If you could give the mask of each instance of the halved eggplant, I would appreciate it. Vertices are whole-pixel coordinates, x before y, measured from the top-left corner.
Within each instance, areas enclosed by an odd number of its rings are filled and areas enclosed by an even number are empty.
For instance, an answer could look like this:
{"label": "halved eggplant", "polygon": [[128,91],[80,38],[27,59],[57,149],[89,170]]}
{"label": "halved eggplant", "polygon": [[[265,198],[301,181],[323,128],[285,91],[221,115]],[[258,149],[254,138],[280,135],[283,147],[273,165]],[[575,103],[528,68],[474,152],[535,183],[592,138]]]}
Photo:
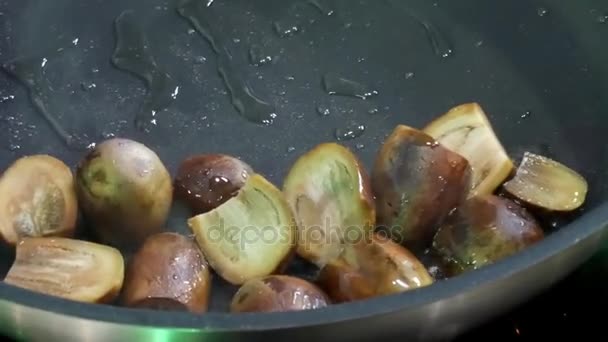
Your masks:
{"label": "halved eggplant", "polygon": [[227,281],[236,285],[240,285],[251,279],[279,272],[292,255],[297,236],[297,230],[294,218],[291,211],[280,190],[259,174],[251,174],[238,194],[215,209],[207,213],[195,216],[188,220],[188,225],[195,235],[198,244],[202,250],[212,268]]}
{"label": "halved eggplant", "polygon": [[302,279],[296,277],[283,275],[272,275],[270,276],[253,279],[241,286],[233,298],[231,304],[231,312],[235,313],[252,312],[278,312],[311,310],[322,308],[330,305],[330,301],[326,294],[314,284]]}
{"label": "halved eggplant", "polygon": [[468,160],[473,172],[472,177],[471,190],[468,197],[493,193],[505,180],[513,170],[514,165],[498,138],[487,116],[479,104],[475,103],[468,103],[453,108],[445,114],[433,121],[423,129],[428,134],[436,140],[443,146],[461,155]]}
{"label": "halved eggplant", "polygon": [[173,199],[173,189],[172,180],[168,170],[156,152],[140,142],[123,138],[113,138],[102,142],[86,154],[76,168],[76,186],[79,204],[88,227],[95,234],[98,241],[119,248],[123,247],[130,249],[141,244],[148,236],[161,232],[164,228],[169,215]]}
{"label": "halved eggplant", "polygon": [[348,148],[336,143],[323,143],[306,153],[297,160],[286,177],[283,190],[287,200],[295,216],[298,227],[298,241],[297,252],[303,258],[321,267],[341,253],[344,246],[365,238],[374,228],[376,219],[375,206],[368,175],[360,161]]}
{"label": "halved eggplant", "polygon": [[544,238],[544,233],[537,221],[527,210],[511,200],[493,195],[486,195],[471,198],[449,216],[444,224],[438,231],[434,239],[434,248],[446,264],[450,265],[451,275],[456,275],[466,271],[480,268],[515,254],[540,241]]}
{"label": "halved eggplant", "polygon": [[196,243],[191,239],[176,233],[166,232],[150,236],[131,259],[127,269],[126,278],[122,294],[122,301],[125,306],[165,310],[175,309],[181,311],[184,306],[188,312],[201,313],[207,310],[211,284],[211,277],[208,265]]}
{"label": "halved eggplant", "polygon": [[551,211],[562,212],[575,210],[584,204],[588,191],[588,183],[580,174],[568,167],[556,161],[546,157],[529,152],[525,152],[522,160],[518,168],[514,177],[503,185],[504,189],[511,195],[524,202],[530,205]]}
{"label": "halved eggplant", "polygon": [[175,191],[176,197],[186,202],[195,215],[202,214],[214,209],[236,195],[245,182],[249,175],[253,173],[252,168],[244,162],[232,156],[219,154],[207,154],[201,155],[193,156],[185,160],[180,164],[175,181]]}
{"label": "halved eggplant", "polygon": [[431,285],[434,281],[424,266],[414,254],[389,238],[377,233],[372,235],[369,241],[360,243],[344,250],[340,257],[333,260],[323,267],[320,273],[318,281],[321,286],[334,302],[345,302],[398,293]]}
{"label": "halved eggplant", "polygon": [[404,125],[399,125],[385,141],[376,159],[372,175],[372,187],[376,200],[378,225],[387,231],[392,239],[411,249],[426,249],[431,243],[436,230],[443,219],[456,207],[467,198],[471,179],[471,171],[468,161],[461,156],[445,148],[425,133]]}
{"label": "halved eggplant", "polygon": [[16,257],[4,280],[6,283],[33,291],[70,300],[91,303],[108,303],[114,300],[122,288],[124,275],[124,261],[120,252],[116,248],[90,242],[65,238],[36,237],[22,239],[16,248]]}
{"label": "halved eggplant", "polygon": [[50,236],[63,237],[72,237],[75,229],[78,211],[78,204],[74,184],[74,178],[71,170],[66,164],[54,157],[47,155],[33,155],[20,158],[8,167],[0,179],[0,238],[13,247],[22,237],[46,237]]}

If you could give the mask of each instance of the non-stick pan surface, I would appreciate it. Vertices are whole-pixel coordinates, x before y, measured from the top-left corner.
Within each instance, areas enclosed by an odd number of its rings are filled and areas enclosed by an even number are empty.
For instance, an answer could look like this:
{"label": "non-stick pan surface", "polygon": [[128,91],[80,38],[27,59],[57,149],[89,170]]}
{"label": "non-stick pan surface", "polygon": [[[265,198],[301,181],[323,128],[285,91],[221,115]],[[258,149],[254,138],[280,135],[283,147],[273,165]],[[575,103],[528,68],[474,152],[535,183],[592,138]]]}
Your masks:
{"label": "non-stick pan surface", "polygon": [[[369,168],[382,141],[397,123],[420,127],[457,104],[476,101],[486,110],[499,138],[515,160],[526,150],[552,156],[582,173],[591,183],[586,207],[569,220],[555,222],[546,241],[496,265],[410,293],[332,307],[318,311],[284,314],[231,316],[226,314],[227,302],[236,288],[218,282],[213,289],[211,313],[205,315],[129,310],[117,307],[86,305],[50,298],[0,284],[0,312],[5,331],[12,336],[111,339],[135,337],[266,337],[265,332],[304,339],[326,336],[336,339],[359,337],[404,336],[422,339],[453,336],[525,300],[560,279],[596,251],[608,220],[607,191],[608,150],[605,143],[608,80],[608,18],[604,1],[328,1],[201,1],[201,11],[177,13],[178,1],[0,1],[0,58],[6,72],[0,74],[0,167],[4,167],[21,155],[47,152],[74,166],[92,144],[114,136],[134,138],[154,149],[173,173],[181,160],[193,154],[213,152],[237,155],[278,186],[295,159],[318,143],[337,140],[355,151]],[[119,68],[112,60],[118,41],[141,48],[140,56],[131,56],[133,68]],[[177,207],[167,229],[188,232]],[[314,268],[297,262],[289,270],[305,277],[314,276]],[[1,265],[5,271],[13,260],[10,252],[3,250]],[[338,82],[341,94],[329,94],[325,81]],[[117,18],[127,25],[126,34],[117,34]],[[225,83],[217,69],[230,70]],[[189,18],[199,19],[198,28]]]}

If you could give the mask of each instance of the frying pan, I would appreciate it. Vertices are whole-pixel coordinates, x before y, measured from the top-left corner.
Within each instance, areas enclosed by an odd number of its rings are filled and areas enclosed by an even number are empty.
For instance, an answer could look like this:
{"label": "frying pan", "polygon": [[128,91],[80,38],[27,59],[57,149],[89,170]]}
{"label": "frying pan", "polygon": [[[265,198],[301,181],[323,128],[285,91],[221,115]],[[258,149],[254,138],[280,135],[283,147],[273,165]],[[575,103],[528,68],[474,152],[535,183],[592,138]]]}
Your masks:
{"label": "frying pan", "polygon": [[[278,186],[295,159],[318,143],[336,140],[355,151],[368,169],[384,138],[399,123],[419,128],[454,105],[475,101],[483,106],[504,146],[516,160],[524,151],[541,152],[579,171],[591,184],[586,206],[571,218],[554,223],[546,240],[498,263],[418,290],[306,312],[230,315],[225,311],[234,288],[219,281],[214,284],[210,313],[200,315],[129,309],[111,305],[90,305],[62,300],[0,284],[0,324],[2,332],[17,339],[104,340],[189,340],[286,339],[373,340],[394,337],[422,340],[450,339],[514,307],[555,284],[591,256],[605,239],[608,220],[607,186],[608,152],[606,142],[608,99],[608,27],[605,2],[598,0],[563,1],[414,1],[258,1],[232,0],[201,1],[203,24],[197,26],[176,11],[177,1],[26,0],[0,2],[0,59],[8,71],[0,74],[0,165],[4,168],[21,154],[49,153],[74,166],[86,151],[86,146],[112,136],[128,137],[143,142],[157,152],[173,173],[182,159],[192,154],[218,152],[239,156]],[[122,69],[111,61],[119,38],[129,46],[142,47],[145,57]],[[328,74],[351,81],[339,94],[328,94],[322,77]],[[188,232],[177,207],[167,229]],[[289,272],[306,277],[314,273],[306,264],[295,261]],[[4,273],[12,263],[12,252],[3,247],[1,262]],[[115,20],[123,13],[130,22],[120,38]],[[9,71],[17,60],[27,67],[20,77]],[[156,118],[155,125],[134,125],[137,117],[147,122]],[[226,84],[217,71],[222,68],[230,69]],[[256,96],[243,99],[245,83]],[[137,72],[137,64],[156,68]],[[373,96],[356,97],[363,91]]]}

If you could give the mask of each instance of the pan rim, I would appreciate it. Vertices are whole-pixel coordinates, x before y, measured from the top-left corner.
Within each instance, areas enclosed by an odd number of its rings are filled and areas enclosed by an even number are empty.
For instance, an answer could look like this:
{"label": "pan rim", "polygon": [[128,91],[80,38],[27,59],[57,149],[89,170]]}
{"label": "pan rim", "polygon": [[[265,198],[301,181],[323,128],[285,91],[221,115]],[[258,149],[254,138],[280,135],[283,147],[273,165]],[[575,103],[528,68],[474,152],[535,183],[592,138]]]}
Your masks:
{"label": "pan rim", "polygon": [[608,201],[584,213],[576,220],[547,236],[543,241],[501,261],[434,284],[430,286],[397,294],[354,302],[338,304],[315,310],[289,312],[232,314],[228,312],[210,312],[200,315],[183,312],[170,312],[128,308],[109,305],[81,303],[37,293],[0,282],[0,300],[9,305],[18,305],[71,319],[86,320],[129,328],[173,330],[193,329],[207,333],[234,333],[275,330],[334,324],[402,311],[412,310],[460,295],[475,288],[484,286],[521,272],[554,256],[597,234],[604,240],[608,237]]}

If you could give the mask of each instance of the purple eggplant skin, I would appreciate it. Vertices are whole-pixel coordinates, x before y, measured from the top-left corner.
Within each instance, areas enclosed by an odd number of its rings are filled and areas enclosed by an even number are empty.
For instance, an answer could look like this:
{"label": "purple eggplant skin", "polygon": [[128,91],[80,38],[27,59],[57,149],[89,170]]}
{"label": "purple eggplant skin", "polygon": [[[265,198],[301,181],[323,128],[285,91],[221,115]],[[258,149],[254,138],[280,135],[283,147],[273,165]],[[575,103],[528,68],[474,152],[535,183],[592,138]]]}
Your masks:
{"label": "purple eggplant skin", "polygon": [[499,261],[515,254],[541,241],[544,237],[544,231],[534,217],[523,207],[511,200],[493,195],[484,195],[470,198],[461,206],[450,214],[434,238],[433,247],[449,268],[450,277],[469,271],[474,270]]}
{"label": "purple eggplant skin", "polygon": [[180,165],[174,182],[175,194],[176,198],[181,200],[188,205],[194,215],[206,213],[216,208],[235,196],[244,185],[247,179],[253,172],[252,167],[246,163],[232,156],[223,154],[202,154],[192,156],[184,160]]}
{"label": "purple eggplant skin", "polygon": [[385,141],[376,158],[372,174],[372,187],[376,200],[378,226],[389,234],[393,240],[414,251],[424,250],[430,246],[437,228],[448,214],[466,200],[470,188],[472,171],[467,160],[461,156],[445,148],[425,133],[407,126],[399,125]]}

